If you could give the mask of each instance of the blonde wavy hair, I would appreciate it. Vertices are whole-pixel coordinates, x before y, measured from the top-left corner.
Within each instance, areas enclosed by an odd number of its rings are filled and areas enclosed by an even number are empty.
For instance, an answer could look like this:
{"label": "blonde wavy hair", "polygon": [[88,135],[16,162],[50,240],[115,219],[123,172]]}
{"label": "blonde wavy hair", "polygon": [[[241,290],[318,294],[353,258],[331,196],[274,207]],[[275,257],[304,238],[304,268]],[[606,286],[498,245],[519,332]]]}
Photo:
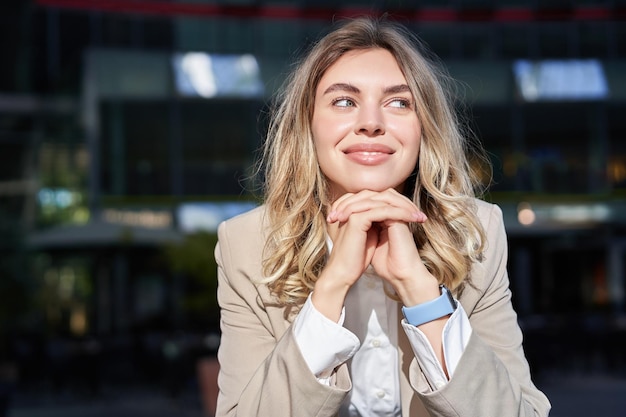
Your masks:
{"label": "blonde wavy hair", "polygon": [[[348,51],[382,48],[394,55],[416,100],[416,111],[422,126],[421,146],[414,176],[408,180],[405,192],[428,217],[428,221],[413,228],[414,237],[423,261],[432,274],[450,288],[460,292],[463,283],[468,281],[471,263],[479,260],[484,246],[485,234],[473,207],[480,180],[470,165],[468,157],[469,143],[462,133],[459,121],[453,107],[451,89],[444,88],[451,81],[426,54],[418,39],[402,26],[383,18],[359,18],[347,21],[315,43],[286,80],[278,95],[271,116],[260,167],[265,173],[265,202],[269,233],[263,257],[264,278],[259,283],[268,285],[278,302],[290,311],[302,305],[312,290],[325,262],[327,254],[325,210],[331,204],[327,180],[319,167],[313,141],[311,126],[317,85],[325,71]],[[480,161],[486,160],[478,147]]]}

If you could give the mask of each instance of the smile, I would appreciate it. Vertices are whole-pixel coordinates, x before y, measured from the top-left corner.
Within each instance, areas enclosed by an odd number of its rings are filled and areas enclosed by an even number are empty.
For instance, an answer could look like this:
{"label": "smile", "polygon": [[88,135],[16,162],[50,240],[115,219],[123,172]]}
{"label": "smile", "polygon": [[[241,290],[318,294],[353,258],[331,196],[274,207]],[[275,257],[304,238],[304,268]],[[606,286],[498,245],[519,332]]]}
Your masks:
{"label": "smile", "polygon": [[376,165],[381,164],[385,162],[390,159],[394,152],[390,150],[381,151],[363,150],[359,150],[353,149],[344,151],[344,153],[350,161],[355,162],[361,165]]}
{"label": "smile", "polygon": [[392,154],[396,152],[393,149],[386,145],[380,144],[357,144],[348,147],[342,151],[346,154],[358,153],[366,155],[387,154]]}
{"label": "smile", "polygon": [[366,156],[374,155],[378,155],[383,153],[381,152],[357,152],[359,153]]}

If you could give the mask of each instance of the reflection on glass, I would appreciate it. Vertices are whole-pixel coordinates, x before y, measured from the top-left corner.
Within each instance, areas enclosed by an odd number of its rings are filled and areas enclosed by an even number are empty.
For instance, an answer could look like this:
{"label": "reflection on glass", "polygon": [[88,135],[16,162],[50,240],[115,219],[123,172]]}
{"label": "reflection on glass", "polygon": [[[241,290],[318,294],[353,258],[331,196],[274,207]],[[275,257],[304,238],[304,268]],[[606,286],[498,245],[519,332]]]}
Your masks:
{"label": "reflection on glass", "polygon": [[256,59],[252,54],[234,55],[220,55],[197,52],[175,54],[173,60],[175,79],[177,92],[183,96],[208,98],[219,97],[234,97],[251,98],[264,96],[264,87],[260,77],[260,70]]}
{"label": "reflection on glass", "polygon": [[546,60],[540,61],[518,60],[514,62],[513,69],[518,89],[523,99],[527,101],[550,100],[584,100],[603,99],[608,96],[608,88],[603,67],[600,61],[594,59],[574,60]]}
{"label": "reflection on glass", "polygon": [[218,226],[221,222],[239,214],[252,209],[257,206],[255,202],[209,202],[205,203],[199,202],[195,203],[191,202],[180,205],[177,211],[177,218],[178,224],[181,230],[186,233],[192,233],[198,231],[204,231],[215,232]]}

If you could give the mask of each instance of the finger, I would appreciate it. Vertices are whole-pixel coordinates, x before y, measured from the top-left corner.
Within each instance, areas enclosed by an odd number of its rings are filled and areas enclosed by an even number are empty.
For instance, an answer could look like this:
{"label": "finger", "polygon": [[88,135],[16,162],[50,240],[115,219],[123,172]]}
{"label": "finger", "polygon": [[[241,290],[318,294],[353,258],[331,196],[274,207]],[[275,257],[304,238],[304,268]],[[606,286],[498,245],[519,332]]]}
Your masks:
{"label": "finger", "polygon": [[403,205],[395,206],[384,201],[368,200],[361,201],[355,201],[329,213],[327,220],[330,223],[347,221],[354,214],[367,212],[376,209],[382,209],[384,213],[389,213],[391,208],[404,211],[408,216],[402,216],[403,221],[423,223],[427,220],[426,215],[412,205]]}
{"label": "finger", "polygon": [[335,210],[329,217],[330,221],[334,221],[345,222],[352,214],[360,213],[371,210],[375,208],[380,208],[390,206],[385,202],[372,200],[367,198],[366,200],[362,200],[352,201],[343,205],[339,210]]}
{"label": "finger", "polygon": [[395,207],[402,208],[413,213],[416,221],[422,223],[427,220],[426,216],[412,200],[398,192],[394,189],[389,189],[385,191],[372,196],[372,199],[378,201],[382,201],[390,205]]}
{"label": "finger", "polygon": [[[346,208],[355,203],[371,200],[371,197],[376,193],[368,190],[364,190],[358,193],[349,193],[345,194],[340,197],[332,204],[327,217],[328,217],[329,222],[337,221],[339,213],[346,211]],[[358,208],[357,210],[354,212],[358,212]]]}
{"label": "finger", "polygon": [[327,219],[330,223],[331,219],[336,220],[335,218],[336,212],[336,207],[343,201],[350,198],[355,194],[352,193],[346,193],[338,198],[338,199],[334,201],[330,208],[327,217]]}
{"label": "finger", "polygon": [[371,200],[384,202],[391,205],[400,206],[404,206],[408,209],[419,210],[413,202],[405,196],[392,189],[389,189],[381,192],[377,192],[368,190],[364,190],[358,193],[344,196],[340,198],[332,205],[332,209],[337,212],[346,211],[346,207],[356,202],[360,201]]}
{"label": "finger", "polygon": [[422,218],[423,214],[412,210],[408,210],[402,207],[398,207],[389,205],[377,205],[365,211],[352,213],[342,222],[358,225],[360,230],[365,231],[370,229],[374,223],[381,223],[390,224],[394,222],[401,222],[405,223],[422,222]]}
{"label": "finger", "polygon": [[405,209],[410,212],[415,213],[413,221],[422,222],[426,220],[426,217],[410,199],[394,190],[392,189],[382,192],[376,192],[365,190],[355,194],[344,195],[333,204],[328,216],[329,222],[338,221],[345,221],[350,215],[383,206],[391,206]]}

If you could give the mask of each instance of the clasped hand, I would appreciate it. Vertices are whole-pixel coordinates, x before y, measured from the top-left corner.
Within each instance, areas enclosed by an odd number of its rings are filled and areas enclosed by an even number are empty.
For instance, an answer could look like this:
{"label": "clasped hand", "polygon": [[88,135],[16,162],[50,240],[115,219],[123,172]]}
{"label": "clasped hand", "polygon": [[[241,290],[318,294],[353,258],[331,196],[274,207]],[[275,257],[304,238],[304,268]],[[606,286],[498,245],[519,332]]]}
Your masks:
{"label": "clasped hand", "polygon": [[367,267],[371,264],[378,275],[392,286],[405,305],[413,305],[438,296],[437,279],[431,275],[421,260],[408,224],[415,222],[420,223],[427,221],[425,214],[410,200],[395,190],[389,189],[381,192],[365,190],[340,196],[332,205],[327,215],[328,231],[333,243],[333,248],[328,261],[317,282],[313,295],[313,303],[321,310],[319,303],[329,307],[327,317],[334,318],[340,313],[347,291],[359,278]]}

